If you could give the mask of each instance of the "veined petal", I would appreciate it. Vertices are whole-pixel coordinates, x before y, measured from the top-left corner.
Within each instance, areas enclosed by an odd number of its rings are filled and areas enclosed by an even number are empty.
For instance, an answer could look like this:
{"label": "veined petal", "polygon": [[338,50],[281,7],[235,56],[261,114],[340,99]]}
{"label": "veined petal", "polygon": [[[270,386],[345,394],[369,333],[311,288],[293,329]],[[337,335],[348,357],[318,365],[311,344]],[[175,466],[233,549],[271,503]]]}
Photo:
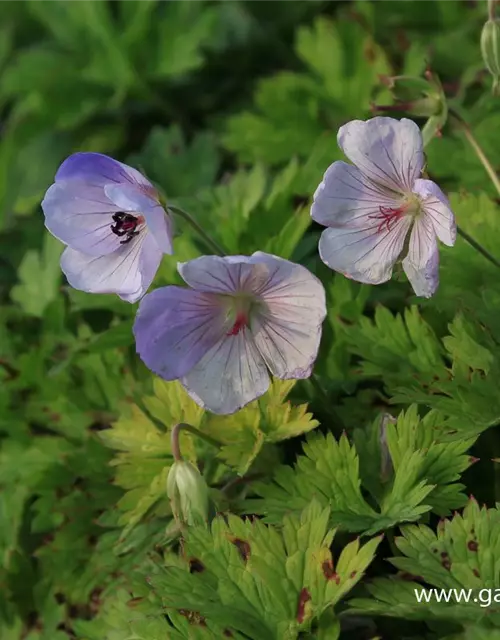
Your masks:
{"label": "veined petal", "polygon": [[439,284],[439,256],[435,231],[431,220],[426,216],[421,216],[416,220],[411,233],[408,254],[406,258],[402,261],[403,268],[414,290],[416,295],[428,298],[434,294]]}
{"label": "veined petal", "polygon": [[113,253],[96,257],[84,254],[70,247],[66,248],[61,257],[61,267],[67,278],[70,285],[79,290],[94,293],[116,293],[122,297],[127,295],[127,301],[134,302],[140,298],[145,292],[140,267],[140,259],[143,244],[146,234],[123,246]]}
{"label": "veined petal", "polygon": [[377,222],[361,227],[329,228],[322,233],[319,244],[320,259],[332,269],[341,273],[347,277],[368,284],[380,284],[390,279],[393,265],[398,258],[403,248],[405,238],[411,224],[411,216],[404,216],[388,230],[379,226]]}
{"label": "veined petal", "polygon": [[397,195],[393,191],[373,182],[356,167],[341,161],[337,161],[330,166],[324,175],[323,180],[316,190],[311,210],[311,215],[314,220],[322,225],[332,227],[337,226],[363,224],[367,216],[379,214],[381,206],[389,208],[396,208],[401,205],[401,196]]}
{"label": "veined petal", "polygon": [[317,354],[321,337],[321,325],[311,324],[307,314],[307,310],[292,304],[283,304],[275,303],[270,305],[266,312],[258,315],[252,323],[251,328],[255,343],[267,366],[272,374],[282,379],[289,379],[306,378],[310,376]]}
{"label": "veined petal", "polygon": [[397,120],[389,117],[376,117],[366,121],[354,120],[339,128],[337,140],[340,147],[348,158],[368,177],[373,181],[397,192],[410,192],[416,179],[420,176],[424,162],[422,135],[418,127],[413,121],[406,119]]}
{"label": "veined petal", "polygon": [[414,184],[413,191],[421,198],[424,215],[430,218],[434,230],[440,241],[449,246],[453,246],[456,239],[456,224],[454,215],[451,209],[449,201],[439,187],[432,181],[424,179],[417,179]]}
{"label": "veined petal", "polygon": [[158,206],[158,201],[151,197],[151,195],[143,191],[136,185],[125,183],[119,184],[111,184],[105,185],[104,190],[106,195],[116,206],[116,210],[127,212],[132,212],[141,213],[154,207]]}
{"label": "veined petal", "polygon": [[81,180],[85,181],[88,185],[101,186],[111,183],[118,183],[129,182],[151,187],[151,183],[139,172],[131,167],[100,153],[88,152],[80,152],[71,155],[62,163],[57,172],[54,181]]}
{"label": "veined petal", "polygon": [[282,304],[286,299],[292,304],[298,304],[308,308],[310,322],[322,322],[326,314],[324,287],[320,280],[305,267],[277,256],[263,252],[257,251],[252,254],[249,259],[253,265],[265,267],[266,279],[256,281],[257,288],[252,291],[257,295],[268,305],[275,302]]}
{"label": "veined petal", "polygon": [[203,256],[187,262],[178,264],[178,270],[181,276],[188,285],[199,291],[224,294],[229,294],[241,291],[247,287],[255,267],[250,262],[250,258],[246,256],[228,256],[224,257],[214,256]]}
{"label": "veined petal", "polygon": [[261,302],[252,318],[250,327],[255,343],[271,372],[282,379],[308,377],[317,354],[321,333],[321,326],[326,314],[325,293],[322,283],[311,273],[305,267],[266,253],[256,252],[250,258],[263,266],[267,265],[269,276],[267,280],[261,283],[259,289],[255,292]]}
{"label": "veined petal", "polygon": [[269,377],[265,364],[254,343],[249,332],[245,330],[235,335],[225,336],[216,345],[211,348],[199,362],[181,381],[192,398],[203,407],[217,414],[231,414],[262,395],[267,391],[270,383]]}
{"label": "veined petal", "polygon": [[150,233],[144,232],[144,236],[139,258],[138,267],[141,279],[141,285],[138,291],[131,294],[119,294],[122,299],[131,303],[135,302],[144,295],[149,288],[153,280],[160,265],[163,255],[155,240]]}
{"label": "veined petal", "polygon": [[160,250],[164,253],[169,255],[173,254],[173,227],[171,218],[159,204],[142,212],[144,216],[150,233]]}
{"label": "veined petal", "polygon": [[170,286],[157,289],[146,295],[141,301],[134,325],[134,334],[136,338],[137,351],[148,368],[166,380],[177,379],[187,374],[200,360],[224,335],[224,310],[214,295],[199,293],[190,289],[176,286]]}
{"label": "veined petal", "polygon": [[66,244],[86,254],[98,256],[116,251],[120,246],[120,238],[110,230],[113,223],[112,215],[117,211],[116,205],[106,197],[103,188],[96,186],[90,186],[78,180],[67,182],[57,182],[48,189],[41,205],[45,216],[45,226],[54,236]]}

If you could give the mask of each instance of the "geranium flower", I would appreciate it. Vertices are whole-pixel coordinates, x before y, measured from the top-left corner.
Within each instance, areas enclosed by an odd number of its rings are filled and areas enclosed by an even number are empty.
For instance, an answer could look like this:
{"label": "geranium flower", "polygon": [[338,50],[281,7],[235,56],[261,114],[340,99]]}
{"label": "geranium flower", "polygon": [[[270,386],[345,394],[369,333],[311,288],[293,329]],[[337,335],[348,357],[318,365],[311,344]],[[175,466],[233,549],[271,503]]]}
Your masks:
{"label": "geranium flower", "polygon": [[319,346],[322,322],[326,314],[324,289],[320,281],[304,267],[266,253],[257,252],[250,256],[205,256],[178,265],[178,271],[189,287],[170,286],[157,289],[145,296],[140,304],[134,327],[137,351],[150,370],[167,380],[179,379],[193,399],[202,406],[217,414],[230,414],[265,393],[270,383],[268,370],[280,379],[309,378]]}
{"label": "geranium flower", "polygon": [[72,287],[88,292],[99,293],[116,293],[124,300],[134,302],[144,295],[152,281],[160,263],[163,253],[172,254],[172,239],[171,222],[159,202],[158,193],[151,183],[136,170],[100,153],[76,153],[64,161],[57,172],[54,183],[48,190],[42,203],[46,226],[53,235],[68,246],[61,256],[61,267]]}
{"label": "geranium flower", "polygon": [[370,284],[380,284],[390,279],[394,263],[405,253],[402,266],[417,296],[431,297],[439,284],[437,238],[450,247],[456,240],[455,220],[447,198],[434,182],[420,178],[424,164],[422,136],[417,125],[409,119],[396,120],[386,117],[376,117],[365,122],[356,120],[341,127],[338,134],[338,145],[354,165],[339,161],[329,167],[315,193],[311,213],[313,219],[328,228],[322,234],[319,245],[320,257],[329,267],[355,280]]}

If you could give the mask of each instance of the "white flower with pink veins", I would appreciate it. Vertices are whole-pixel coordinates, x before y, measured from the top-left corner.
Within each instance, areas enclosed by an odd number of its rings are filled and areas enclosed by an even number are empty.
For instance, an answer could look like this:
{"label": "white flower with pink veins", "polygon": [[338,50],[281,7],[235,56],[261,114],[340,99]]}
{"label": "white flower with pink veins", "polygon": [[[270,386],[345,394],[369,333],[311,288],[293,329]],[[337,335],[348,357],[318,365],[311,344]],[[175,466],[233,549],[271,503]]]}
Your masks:
{"label": "white flower with pink veins", "polygon": [[315,193],[311,213],[312,219],[328,228],[322,234],[319,245],[320,256],[326,265],[348,277],[367,284],[380,284],[391,279],[393,266],[403,254],[402,266],[417,296],[431,297],[439,285],[439,257],[437,239],[449,246],[453,246],[456,238],[455,218],[447,198],[433,181],[420,178],[424,165],[423,141],[420,130],[413,121],[406,119],[398,120],[387,117],[376,117],[367,121],[352,121],[341,127],[338,133],[338,145],[353,164],[337,161],[329,167]]}

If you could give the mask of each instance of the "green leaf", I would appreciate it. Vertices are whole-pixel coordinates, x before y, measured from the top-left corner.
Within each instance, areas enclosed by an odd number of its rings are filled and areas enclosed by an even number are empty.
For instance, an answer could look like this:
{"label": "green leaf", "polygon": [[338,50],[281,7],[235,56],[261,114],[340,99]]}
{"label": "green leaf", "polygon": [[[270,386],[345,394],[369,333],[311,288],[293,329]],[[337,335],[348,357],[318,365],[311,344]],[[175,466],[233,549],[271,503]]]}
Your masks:
{"label": "green leaf", "polygon": [[[304,61],[306,69],[304,73],[283,72],[259,82],[255,98],[255,111],[242,113],[230,118],[224,142],[230,150],[236,152],[242,161],[263,161],[270,164],[277,164],[288,161],[292,156],[307,157],[324,130],[328,128],[334,129],[346,120],[366,115],[370,106],[371,95],[378,80],[378,74],[387,73],[389,69],[384,55],[356,22],[346,20],[335,24],[325,17],[318,17],[312,27],[301,26],[297,33],[295,48],[298,56]],[[342,156],[333,144],[330,150],[330,162]]]}
{"label": "green leaf", "polygon": [[199,223],[229,251],[236,253],[253,253],[257,247],[290,260],[311,222],[308,208],[304,206],[297,207],[294,203],[298,183],[308,179],[296,160],[292,159],[271,181],[262,165],[257,164],[249,171],[238,170],[225,184],[199,192],[195,198],[186,198],[184,208],[193,213]]}
{"label": "green leaf", "polygon": [[127,51],[132,51],[143,46],[152,22],[156,17],[155,15],[158,9],[158,0],[152,0],[144,3],[140,0],[129,0],[118,5],[119,16],[120,26],[119,24],[120,40],[122,45],[126,47]]}
{"label": "green leaf", "polygon": [[296,51],[299,55],[320,80],[333,104],[340,106],[353,116],[368,108],[373,89],[379,75],[388,72],[389,68],[384,53],[367,35],[356,21],[342,21],[336,25],[326,18],[318,17],[312,27],[300,27],[297,33]]}
{"label": "green leaf", "polygon": [[26,215],[32,212],[38,205],[43,196],[46,189],[50,186],[58,165],[69,151],[67,136],[50,132],[39,132],[33,133],[29,126],[22,127],[16,122],[16,118],[21,119],[27,115],[20,112],[10,118],[5,125],[0,145],[0,201],[1,207],[5,212],[5,217],[2,221],[3,226],[11,225],[14,220],[7,215]]}
{"label": "green leaf", "polygon": [[381,377],[394,403],[417,403],[439,411],[446,416],[442,423],[442,435],[457,438],[470,438],[500,421],[500,404],[496,402],[497,395],[494,390],[499,372],[497,372],[500,335],[491,335],[471,312],[467,320],[460,312],[448,327],[452,336],[440,341],[431,327],[422,317],[415,307],[405,310],[404,316],[391,314],[386,308],[377,307],[374,320],[362,318],[358,324],[346,327],[343,334],[351,352],[362,357],[359,369],[362,378],[367,379]]}
{"label": "green leaf", "polygon": [[[487,325],[497,338],[500,339],[500,324],[496,311],[497,301],[500,296],[500,287],[498,281],[498,269],[480,254],[459,235],[454,248],[440,247],[440,276],[441,284],[432,303],[441,312],[451,319],[458,309],[468,316],[472,314]],[[498,205],[489,198],[485,193],[469,194],[463,192],[450,194],[449,199],[458,223],[468,234],[494,256],[498,256],[498,248],[500,240],[500,221],[498,213]]]}
{"label": "green leaf", "polygon": [[152,180],[156,181],[164,190],[168,198],[176,198],[182,196],[189,196],[198,191],[212,186],[215,181],[220,162],[220,155],[218,151],[215,136],[209,132],[199,132],[188,146],[180,128],[175,125],[167,129],[153,126],[140,154],[133,155],[130,159],[130,164],[141,168],[148,176]]}
{"label": "green leaf", "polygon": [[260,81],[255,98],[257,113],[244,112],[229,119],[226,133],[223,142],[229,150],[237,153],[242,162],[265,162],[273,165],[286,161],[294,155],[303,155],[321,134],[323,128],[320,121],[320,97],[323,92],[313,78],[289,72],[284,72]]}
{"label": "green leaf", "polygon": [[[427,620],[438,619],[463,624],[466,629],[472,625],[498,625],[500,618],[500,607],[494,603],[493,594],[497,593],[499,582],[498,572],[493,567],[498,553],[500,522],[500,512],[496,509],[481,508],[472,498],[462,514],[457,514],[450,520],[441,520],[436,533],[426,526],[409,525],[402,528],[402,537],[394,539],[401,556],[389,560],[400,570],[416,577],[428,586],[396,577],[375,579],[366,587],[371,597],[351,599],[352,613],[372,614],[404,618],[408,620]],[[416,600],[415,589],[419,592],[431,588],[452,590],[450,601],[432,599],[424,605]],[[491,594],[490,606],[479,606],[483,601],[487,601],[487,594],[480,590],[487,586]],[[468,603],[464,597],[459,601],[460,589],[471,590]],[[465,631],[463,638],[475,637],[476,631]]]}
{"label": "green leaf", "polygon": [[244,250],[243,236],[249,223],[250,215],[258,206],[266,191],[267,181],[266,173],[261,165],[256,165],[249,171],[240,170],[225,184],[219,184],[213,189],[201,191],[196,197],[187,201],[186,209],[195,216],[198,222],[203,228],[212,230],[210,235],[221,242],[229,252],[240,253]]}
{"label": "green leaf", "polygon": [[471,457],[466,454],[476,441],[475,437],[448,442],[438,442],[441,416],[438,412],[431,411],[420,421],[417,411],[417,407],[413,405],[407,411],[400,414],[395,424],[389,423],[386,428],[386,437],[392,463],[396,472],[405,467],[405,456],[410,451],[419,451],[425,453],[419,472],[419,477],[424,478],[430,484],[435,485],[434,491],[427,497],[426,502],[431,505],[434,511],[442,516],[447,515],[454,509],[464,506],[466,498],[461,491],[465,485],[454,483],[472,463]]}
{"label": "green leaf", "polygon": [[[29,4],[30,9],[37,18],[52,34],[63,50],[73,51],[79,54],[86,63],[81,73],[84,80],[89,80],[113,87],[119,92],[125,92],[135,82],[135,73],[125,52],[121,46],[109,6],[102,3],[77,3],[70,4],[56,0],[52,4],[46,11],[41,10],[37,2],[30,0]],[[88,53],[84,58],[82,53],[91,51],[90,63]]]}
{"label": "green leaf", "polygon": [[9,527],[3,527],[0,536],[0,566],[8,570],[13,558],[14,552],[18,550],[18,537],[21,526],[25,503],[29,493],[28,487],[21,485],[16,485],[9,492],[3,491],[0,495],[0,518],[2,522],[9,523]]}
{"label": "green leaf", "polygon": [[[458,129],[441,138],[435,137],[426,148],[428,166],[432,168],[433,176],[446,189],[450,191],[462,189],[473,192],[483,191],[492,196],[497,194],[486,172],[461,131]],[[497,166],[500,159],[498,144],[500,140],[497,134],[500,118],[496,107],[497,103],[494,97],[485,94],[484,99],[478,101],[474,107],[466,112],[466,119],[470,124],[473,134],[486,156],[493,166]]]}
{"label": "green leaf", "polygon": [[361,548],[357,539],[344,548],[335,564],[329,548],[335,532],[327,529],[328,509],[322,509],[314,500],[303,512],[284,518],[281,532],[258,521],[245,521],[231,515],[226,519],[218,516],[212,523],[211,530],[195,527],[189,529],[184,540],[185,559],[195,559],[201,568],[200,572],[190,573],[188,564],[183,565],[166,561],[168,569],[152,576],[150,583],[167,608],[190,612],[193,620],[202,618],[232,632],[239,632],[253,640],[295,639],[300,630],[310,630],[312,621],[324,611],[341,600],[361,578],[372,559],[380,539],[373,539]]}
{"label": "green leaf", "polygon": [[89,352],[93,353],[97,353],[118,347],[125,347],[134,343],[133,326],[133,321],[122,321],[118,324],[115,324],[107,330],[99,334],[92,339],[87,346],[83,347]]}
{"label": "green leaf", "polygon": [[158,46],[155,63],[151,74],[156,77],[177,78],[199,67],[203,62],[203,48],[212,44],[217,22],[217,10],[202,4],[194,3],[174,3],[166,4],[165,14],[158,26]]}
{"label": "green leaf", "polygon": [[[304,455],[298,457],[294,470],[287,466],[278,467],[271,484],[258,483],[254,489],[261,499],[248,499],[245,504],[249,512],[263,514],[267,522],[277,523],[284,514],[304,508],[313,494],[323,506],[330,506],[332,524],[347,530],[371,534],[401,522],[417,520],[424,513],[432,509],[443,515],[465,503],[465,497],[461,492],[463,485],[454,483],[473,460],[465,454],[475,439],[438,444],[432,440],[437,434],[438,415],[429,414],[420,422],[415,406],[407,412],[401,413],[396,424],[385,424],[385,441],[381,437],[380,430],[382,423],[379,419],[372,426],[372,436],[360,431],[355,432],[356,447],[350,445],[345,434],[337,442],[331,434],[310,436],[304,447]],[[361,491],[361,486],[371,493],[379,506],[378,512],[369,505]],[[391,464],[390,468],[384,463],[384,447]]]}
{"label": "green leaf", "polygon": [[59,241],[49,234],[45,232],[43,246],[40,252],[31,250],[26,253],[18,269],[18,277],[21,283],[12,287],[11,298],[21,306],[26,313],[37,317],[41,317],[48,304],[54,300],[58,291],[61,276],[59,261],[63,247]]}
{"label": "green leaf", "polygon": [[292,406],[286,399],[296,382],[274,379],[268,392],[256,401],[251,403],[235,414],[227,416],[207,415],[204,431],[223,444],[218,455],[228,465],[236,469],[241,476],[246,473],[260,452],[265,443],[275,443],[308,432],[320,424],[307,411],[307,405]]}
{"label": "green leaf", "polygon": [[[137,406],[133,405],[107,430],[101,432],[100,437],[104,444],[118,452],[111,464],[117,467],[115,483],[127,490],[117,505],[122,514],[117,523],[124,526],[121,539],[128,537],[136,525],[147,516],[160,516],[171,515],[166,492],[166,483],[169,470],[173,462],[171,451],[170,432],[174,425],[184,421],[194,426],[199,426],[204,412],[187,394],[178,382],[167,383],[155,378],[154,387],[155,395],[144,398],[143,402],[153,420]],[[180,444],[183,455],[186,459],[196,462],[196,456],[191,435],[181,431]]]}

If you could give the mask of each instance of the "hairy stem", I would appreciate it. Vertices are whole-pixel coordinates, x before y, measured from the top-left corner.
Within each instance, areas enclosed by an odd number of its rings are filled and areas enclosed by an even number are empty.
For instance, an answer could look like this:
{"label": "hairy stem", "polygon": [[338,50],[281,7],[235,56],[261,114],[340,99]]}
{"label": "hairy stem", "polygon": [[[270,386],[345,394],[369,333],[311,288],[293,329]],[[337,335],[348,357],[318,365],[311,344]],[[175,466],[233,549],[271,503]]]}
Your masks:
{"label": "hairy stem", "polygon": [[223,248],[206,233],[203,229],[189,213],[182,209],[176,206],[172,205],[168,205],[168,211],[172,213],[177,215],[187,221],[198,234],[202,237],[205,242],[217,255],[223,256],[227,255]]}
{"label": "hairy stem", "polygon": [[181,430],[184,430],[204,440],[213,446],[220,448],[222,443],[211,437],[203,433],[194,427],[186,423],[178,423],[172,428],[171,435],[171,450],[175,461],[182,461],[183,459],[180,449],[180,443],[179,439]]}
{"label": "hairy stem", "polygon": [[488,14],[489,20],[494,21],[496,16],[496,12],[495,7],[497,0],[488,0]]}
{"label": "hairy stem", "polygon": [[457,226],[457,233],[461,236],[473,247],[480,253],[489,261],[497,267],[500,268],[500,261],[498,260],[468,234],[464,230]]}
{"label": "hairy stem", "polygon": [[500,181],[495,170],[486,156],[480,145],[474,136],[468,124],[459,114],[452,110],[450,110],[450,116],[452,120],[463,132],[467,140],[488,174],[499,195],[500,195]]}
{"label": "hairy stem", "polygon": [[221,488],[221,492],[227,497],[235,487],[242,486],[246,485],[256,480],[260,480],[266,476],[262,473],[258,473],[256,472],[243,477],[239,476],[235,477],[231,479]]}

